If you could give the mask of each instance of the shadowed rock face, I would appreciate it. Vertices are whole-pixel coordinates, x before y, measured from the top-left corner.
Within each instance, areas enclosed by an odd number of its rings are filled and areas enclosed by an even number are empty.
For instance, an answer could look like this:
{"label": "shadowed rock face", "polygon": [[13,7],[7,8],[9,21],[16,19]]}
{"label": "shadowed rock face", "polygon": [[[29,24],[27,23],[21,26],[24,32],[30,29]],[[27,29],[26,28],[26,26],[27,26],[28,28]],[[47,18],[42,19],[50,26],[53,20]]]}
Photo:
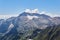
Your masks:
{"label": "shadowed rock face", "polygon": [[35,40],[60,40],[60,25],[56,26],[57,25],[49,27],[48,27],[37,35],[34,39]]}

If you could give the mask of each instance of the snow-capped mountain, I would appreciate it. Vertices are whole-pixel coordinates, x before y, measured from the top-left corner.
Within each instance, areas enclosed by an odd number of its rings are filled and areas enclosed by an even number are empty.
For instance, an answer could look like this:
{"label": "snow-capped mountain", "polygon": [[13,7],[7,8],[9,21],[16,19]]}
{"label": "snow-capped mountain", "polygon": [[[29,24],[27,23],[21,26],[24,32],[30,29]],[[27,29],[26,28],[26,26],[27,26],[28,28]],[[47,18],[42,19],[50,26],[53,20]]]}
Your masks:
{"label": "snow-capped mountain", "polygon": [[[49,16],[44,14],[40,14],[38,12],[37,9],[31,11],[31,10],[29,10],[29,9],[25,10],[25,12],[22,13],[18,17],[12,17],[4,21],[2,21],[0,22],[1,23],[0,25],[2,26],[2,27],[0,27],[2,29],[3,27],[7,29],[8,29],[10,24],[13,23],[14,26],[19,26],[17,28],[21,28],[20,30],[27,28],[27,29],[31,27],[36,27],[37,28],[43,29],[46,28],[47,26],[52,26],[58,23],[58,22],[57,20],[59,20],[59,18],[58,19],[57,18],[53,18]],[[6,27],[3,26],[6,25]],[[27,11],[28,10],[28,11]],[[1,22],[2,22],[2,23]],[[60,22],[59,22],[60,23]],[[24,27],[23,27],[24,26]]]}
{"label": "snow-capped mountain", "polygon": [[[47,15],[43,14],[40,14],[37,10],[37,9],[30,11],[32,10],[27,9],[25,12],[21,13],[20,14],[19,16],[15,17],[8,18],[7,20],[2,19],[4,20],[1,19],[0,22],[0,35],[1,33],[5,34],[6,37],[6,35],[9,36],[9,35],[6,34],[14,35],[17,34],[22,33],[26,33],[25,35],[27,36],[26,34],[28,34],[30,34],[26,32],[28,32],[32,30],[39,29],[46,29],[44,28],[56,25],[59,25],[60,23],[60,17],[51,17]],[[27,12],[27,10],[28,10],[28,11]],[[14,34],[14,33],[15,33],[15,34]]]}

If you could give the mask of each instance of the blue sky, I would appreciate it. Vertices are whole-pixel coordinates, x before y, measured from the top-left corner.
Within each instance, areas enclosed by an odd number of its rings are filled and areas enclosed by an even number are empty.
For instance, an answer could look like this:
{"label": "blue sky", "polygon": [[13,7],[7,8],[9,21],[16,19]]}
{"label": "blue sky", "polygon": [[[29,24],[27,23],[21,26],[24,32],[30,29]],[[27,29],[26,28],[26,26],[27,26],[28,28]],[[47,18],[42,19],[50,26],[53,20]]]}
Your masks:
{"label": "blue sky", "polygon": [[52,14],[60,14],[60,0],[0,0],[0,15],[3,14],[3,15],[10,14],[19,14],[19,12],[23,11],[23,10],[28,8],[31,9],[35,9],[36,8],[40,10],[38,11],[44,11],[48,12]]}

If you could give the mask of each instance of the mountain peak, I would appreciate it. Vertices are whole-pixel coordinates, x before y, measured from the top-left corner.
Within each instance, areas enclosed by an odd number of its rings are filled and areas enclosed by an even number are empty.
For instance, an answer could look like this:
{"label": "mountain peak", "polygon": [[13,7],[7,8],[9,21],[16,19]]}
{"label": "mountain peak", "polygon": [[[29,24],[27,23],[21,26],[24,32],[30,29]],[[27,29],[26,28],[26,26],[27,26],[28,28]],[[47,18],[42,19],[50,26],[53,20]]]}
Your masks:
{"label": "mountain peak", "polygon": [[30,9],[26,9],[25,12],[30,13],[39,13],[39,10],[37,9],[32,10]]}

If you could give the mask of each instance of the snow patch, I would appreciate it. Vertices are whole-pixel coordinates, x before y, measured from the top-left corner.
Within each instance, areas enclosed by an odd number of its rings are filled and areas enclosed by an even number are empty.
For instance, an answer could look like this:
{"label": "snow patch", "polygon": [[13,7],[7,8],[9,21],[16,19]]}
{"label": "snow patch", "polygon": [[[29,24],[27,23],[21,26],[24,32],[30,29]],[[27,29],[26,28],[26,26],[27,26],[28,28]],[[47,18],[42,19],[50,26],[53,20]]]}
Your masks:
{"label": "snow patch", "polygon": [[34,18],[39,18],[36,16],[29,16],[28,14],[27,18],[31,20]]}
{"label": "snow patch", "polygon": [[10,29],[14,27],[15,26],[11,23],[8,29]]}
{"label": "snow patch", "polygon": [[7,31],[8,32],[6,32],[1,36],[3,36],[8,33],[10,32],[10,30],[15,26],[11,23]]}

